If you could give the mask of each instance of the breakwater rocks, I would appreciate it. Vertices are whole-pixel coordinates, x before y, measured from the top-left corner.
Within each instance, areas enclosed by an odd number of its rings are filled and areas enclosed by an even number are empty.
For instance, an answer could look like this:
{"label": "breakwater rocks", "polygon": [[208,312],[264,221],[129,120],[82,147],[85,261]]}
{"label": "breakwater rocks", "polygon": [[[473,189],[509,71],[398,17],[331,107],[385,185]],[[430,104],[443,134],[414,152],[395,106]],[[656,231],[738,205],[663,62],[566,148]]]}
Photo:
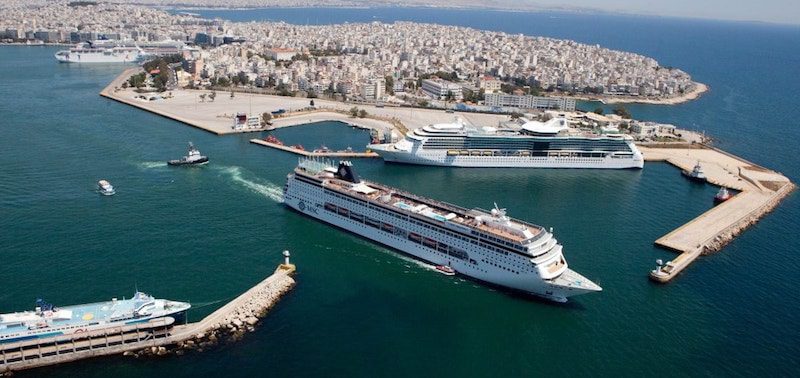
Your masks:
{"label": "breakwater rocks", "polygon": [[796,184],[789,182],[776,191],[774,195],[763,205],[754,211],[744,217],[734,224],[729,227],[703,246],[702,254],[706,255],[719,251],[744,231],[759,221],[763,217],[775,209],[783,199],[796,189]]}
{"label": "breakwater rocks", "polygon": [[283,265],[278,268],[274,274],[205,318],[201,321],[183,326],[175,326],[172,343],[160,346],[152,346],[133,351],[127,351],[123,355],[136,357],[149,356],[182,355],[189,351],[202,352],[218,344],[240,340],[248,332],[253,332],[260,321],[279,300],[295,286],[296,281],[289,275],[294,272],[294,265]]}

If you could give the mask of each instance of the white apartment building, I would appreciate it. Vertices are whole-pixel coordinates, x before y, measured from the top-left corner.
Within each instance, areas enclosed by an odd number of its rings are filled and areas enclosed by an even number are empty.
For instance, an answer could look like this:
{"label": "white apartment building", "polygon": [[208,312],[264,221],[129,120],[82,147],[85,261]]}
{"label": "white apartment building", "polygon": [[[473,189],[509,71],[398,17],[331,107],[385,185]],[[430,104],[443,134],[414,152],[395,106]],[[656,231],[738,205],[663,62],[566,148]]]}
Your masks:
{"label": "white apartment building", "polygon": [[479,89],[483,89],[485,93],[496,93],[501,91],[501,86],[502,82],[490,76],[483,76],[479,78],[477,85]]}
{"label": "white apartment building", "polygon": [[361,90],[361,94],[364,99],[369,100],[378,100],[382,99],[385,95],[385,81],[381,79],[372,79],[367,83],[362,86]]}
{"label": "white apartment building", "polygon": [[430,98],[442,100],[447,97],[448,93],[452,93],[453,99],[455,100],[459,100],[463,99],[462,87],[455,83],[440,79],[425,79],[422,83],[422,91]]}
{"label": "white apartment building", "polygon": [[576,99],[561,97],[546,97],[527,95],[514,95],[502,93],[486,93],[484,103],[486,106],[507,107],[514,107],[524,109],[557,109],[565,111],[574,111],[576,106]]}

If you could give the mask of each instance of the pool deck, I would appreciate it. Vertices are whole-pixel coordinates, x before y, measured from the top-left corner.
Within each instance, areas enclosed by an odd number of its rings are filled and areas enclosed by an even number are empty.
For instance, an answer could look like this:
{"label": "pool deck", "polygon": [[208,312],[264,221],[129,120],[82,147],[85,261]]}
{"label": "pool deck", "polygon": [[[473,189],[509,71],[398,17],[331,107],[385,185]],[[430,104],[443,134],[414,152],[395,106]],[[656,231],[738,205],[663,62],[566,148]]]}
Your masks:
{"label": "pool deck", "polygon": [[699,162],[706,174],[708,183],[734,189],[740,192],[729,200],[710,209],[687,223],[668,233],[655,241],[656,245],[681,253],[677,258],[650,272],[650,278],[657,282],[666,283],[675,277],[701,255],[718,251],[747,228],[755,223],[778,205],[780,201],[795,189],[795,185],[786,177],[779,173],[757,165],[718,149],[700,145],[689,148],[672,148],[639,146],[647,161],[662,161],[667,162],[683,170],[690,170]]}

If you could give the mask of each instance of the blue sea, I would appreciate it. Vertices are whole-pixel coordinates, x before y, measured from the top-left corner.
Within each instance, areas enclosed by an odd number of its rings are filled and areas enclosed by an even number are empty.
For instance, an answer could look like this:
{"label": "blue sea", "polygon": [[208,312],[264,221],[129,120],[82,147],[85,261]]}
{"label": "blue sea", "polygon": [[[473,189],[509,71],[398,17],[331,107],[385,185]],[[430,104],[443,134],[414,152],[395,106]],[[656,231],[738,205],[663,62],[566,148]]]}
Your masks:
{"label": "blue sea", "polygon": [[[717,254],[701,258],[669,285],[655,285],[646,278],[656,259],[671,259],[675,254],[652,246],[654,240],[709,208],[716,188],[686,183],[674,167],[653,162],[640,171],[461,169],[387,165],[376,159],[353,162],[363,177],[468,207],[486,207],[497,201],[513,216],[554,228],[571,267],[601,285],[604,292],[577,297],[564,306],[516,295],[465,280],[442,276],[401,255],[288,210],[278,202],[285,178],[297,157],[247,143],[253,134],[219,137],[99,97],[97,93],[122,70],[119,66],[57,65],[52,47],[0,47],[0,204],[0,302],[0,312],[29,309],[39,296],[57,304],[82,303],[132,294],[135,287],[161,297],[193,302],[190,320],[198,320],[270,273],[281,259],[280,250],[290,249],[298,266],[297,287],[243,340],[204,352],[161,358],[103,358],[26,372],[19,376],[391,376],[714,375],[796,375],[800,368],[800,256],[800,204],[795,195]],[[760,24],[552,12],[534,13],[408,8],[197,11],[203,15],[240,21],[269,20],[302,24],[412,20],[569,39],[647,55],[666,65],[681,68],[712,89],[698,100],[677,106],[627,105],[635,117],[707,132],[724,149],[798,180],[800,60],[800,28]],[[368,133],[336,123],[319,123],[274,132],[283,142],[339,149],[368,143]],[[182,155],[189,139],[212,161],[201,169],[172,169],[163,162]],[[103,177],[117,186],[117,196],[103,197],[94,192],[95,182]]]}

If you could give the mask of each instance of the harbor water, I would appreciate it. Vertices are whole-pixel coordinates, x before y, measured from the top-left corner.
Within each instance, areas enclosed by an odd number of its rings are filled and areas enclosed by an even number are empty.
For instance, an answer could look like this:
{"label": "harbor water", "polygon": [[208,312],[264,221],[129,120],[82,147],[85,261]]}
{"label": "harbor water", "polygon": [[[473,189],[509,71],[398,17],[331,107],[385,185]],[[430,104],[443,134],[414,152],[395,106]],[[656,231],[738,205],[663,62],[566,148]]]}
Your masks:
{"label": "harbor water", "polygon": [[[798,292],[800,208],[796,194],[719,253],[701,258],[670,285],[656,285],[646,279],[657,258],[668,260],[676,255],[653,246],[654,240],[710,208],[717,187],[686,182],[676,168],[662,163],[647,164],[643,170],[607,171],[583,170],[457,169],[384,164],[380,159],[355,160],[354,165],[362,177],[466,207],[504,206],[511,216],[554,228],[570,267],[603,287],[603,292],[576,297],[566,304],[554,304],[433,272],[429,267],[373,243],[288,210],[279,203],[283,184],[298,157],[247,142],[258,134],[219,137],[97,96],[99,91],[122,70],[119,65],[67,65],[54,62],[55,48],[8,46],[0,50],[0,200],[0,312],[30,309],[37,297],[62,306],[131,295],[136,288],[160,297],[193,302],[190,320],[198,320],[268,275],[288,248],[298,268],[296,289],[281,301],[255,332],[236,343],[178,357],[137,359],[120,356],[45,368],[18,376],[256,376],[565,375],[789,375],[800,370],[800,296]],[[796,179],[800,165],[794,145],[800,134],[795,93],[800,86],[800,29],[777,26],[612,16],[502,13],[508,22],[463,11],[432,11],[437,20],[421,10],[402,10],[425,20],[566,38],[641,53],[687,71],[712,89],[698,101],[676,106],[628,105],[634,116],[704,131],[717,138],[719,147]],[[274,131],[284,143],[360,149],[370,141],[368,132],[337,123],[322,123]],[[272,12],[288,22],[304,23],[315,14],[340,14],[332,22],[367,20],[370,10],[292,12],[279,10],[237,12]],[[190,140],[212,161],[205,167],[167,167],[166,160],[182,157]],[[118,193],[107,198],[96,193],[96,181],[109,179]],[[383,22],[390,12],[377,9],[371,17]]]}

